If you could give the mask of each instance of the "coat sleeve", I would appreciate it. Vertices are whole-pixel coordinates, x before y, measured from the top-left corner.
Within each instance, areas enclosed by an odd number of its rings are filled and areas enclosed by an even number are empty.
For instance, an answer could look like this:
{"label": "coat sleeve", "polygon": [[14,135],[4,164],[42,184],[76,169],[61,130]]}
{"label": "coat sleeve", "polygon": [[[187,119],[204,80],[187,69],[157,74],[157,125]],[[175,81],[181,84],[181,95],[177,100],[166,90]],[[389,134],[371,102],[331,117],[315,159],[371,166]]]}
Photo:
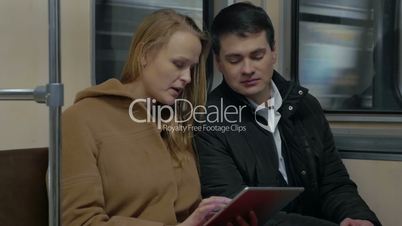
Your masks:
{"label": "coat sleeve", "polygon": [[62,224],[66,226],[119,226],[123,225],[130,226],[163,226],[164,224],[159,222],[155,222],[129,217],[108,215],[105,210],[105,199],[103,193],[101,177],[97,165],[97,144],[89,128],[81,118],[73,116],[69,114],[63,114],[62,143],[63,147],[62,154],[61,198]]}
{"label": "coat sleeve", "polygon": [[203,197],[216,196],[224,196],[232,198],[246,186],[238,169],[233,159],[229,146],[226,142],[225,136],[219,132],[209,132],[203,131],[196,134],[195,139],[195,147],[198,155],[200,168],[200,175],[202,186],[202,193]]}
{"label": "coat sleeve", "polygon": [[314,98],[316,109],[313,114],[319,113],[318,116],[322,133],[323,155],[320,164],[321,171],[318,178],[319,196],[321,203],[322,212],[326,217],[326,218],[336,222],[340,222],[347,217],[355,219],[369,220],[376,225],[381,225],[378,219],[358,193],[356,184],[351,180],[347,171],[335,146],[333,135],[330,129],[329,124],[325,117],[323,112],[318,102]]}

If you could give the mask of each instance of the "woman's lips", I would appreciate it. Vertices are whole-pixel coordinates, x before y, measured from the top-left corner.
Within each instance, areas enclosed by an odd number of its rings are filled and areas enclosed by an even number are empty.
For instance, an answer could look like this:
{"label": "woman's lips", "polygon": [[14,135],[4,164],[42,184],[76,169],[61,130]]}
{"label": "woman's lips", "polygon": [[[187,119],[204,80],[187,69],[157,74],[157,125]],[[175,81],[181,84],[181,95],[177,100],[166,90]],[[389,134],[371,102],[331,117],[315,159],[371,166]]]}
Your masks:
{"label": "woman's lips", "polygon": [[171,87],[170,89],[173,91],[174,95],[176,98],[181,94],[183,89],[181,88]]}

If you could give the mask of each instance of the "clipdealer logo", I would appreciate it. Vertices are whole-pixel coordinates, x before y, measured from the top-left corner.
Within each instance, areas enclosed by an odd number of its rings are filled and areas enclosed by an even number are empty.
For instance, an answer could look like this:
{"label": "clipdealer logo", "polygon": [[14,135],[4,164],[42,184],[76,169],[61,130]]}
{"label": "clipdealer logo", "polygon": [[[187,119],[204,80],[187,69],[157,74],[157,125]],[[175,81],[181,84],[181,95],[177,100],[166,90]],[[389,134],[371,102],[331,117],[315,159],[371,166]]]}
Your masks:
{"label": "clipdealer logo", "polygon": [[[130,119],[137,123],[147,123],[151,122],[156,123],[158,129],[163,129],[169,131],[185,132],[188,131],[215,131],[224,133],[227,132],[242,132],[246,131],[246,127],[238,124],[242,122],[242,111],[247,106],[238,106],[232,105],[224,106],[223,98],[221,98],[219,106],[213,105],[205,106],[201,105],[193,106],[191,102],[185,99],[176,99],[174,105],[157,105],[155,99],[147,98],[143,99],[136,99],[130,103],[128,111]],[[178,118],[176,113],[179,110],[179,106],[185,106],[191,112],[183,118]],[[146,116],[139,116],[137,112],[133,109],[139,104],[145,105],[146,111]],[[195,121],[197,125],[190,125],[184,126],[183,123],[187,122],[192,119]],[[169,124],[173,119],[176,125],[171,125]],[[218,124],[225,121],[225,125],[220,125]]]}

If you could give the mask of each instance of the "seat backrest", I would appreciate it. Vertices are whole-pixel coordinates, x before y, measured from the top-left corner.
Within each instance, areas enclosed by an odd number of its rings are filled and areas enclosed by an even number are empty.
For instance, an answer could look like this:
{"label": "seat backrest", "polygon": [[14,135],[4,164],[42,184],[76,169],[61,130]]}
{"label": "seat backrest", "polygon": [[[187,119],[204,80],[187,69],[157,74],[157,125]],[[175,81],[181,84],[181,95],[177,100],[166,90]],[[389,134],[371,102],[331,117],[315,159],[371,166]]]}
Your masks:
{"label": "seat backrest", "polygon": [[48,202],[46,184],[46,173],[48,165],[48,148],[36,148],[32,149],[24,149],[0,151],[0,226],[44,226],[48,225]]}

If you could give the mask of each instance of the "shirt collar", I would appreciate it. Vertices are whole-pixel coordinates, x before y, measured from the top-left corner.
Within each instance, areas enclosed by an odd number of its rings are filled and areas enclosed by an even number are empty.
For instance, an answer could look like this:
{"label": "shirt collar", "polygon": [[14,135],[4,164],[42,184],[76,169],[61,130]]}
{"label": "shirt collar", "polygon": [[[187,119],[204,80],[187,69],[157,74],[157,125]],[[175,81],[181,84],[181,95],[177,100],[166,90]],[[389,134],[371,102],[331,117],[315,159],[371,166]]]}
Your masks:
{"label": "shirt collar", "polygon": [[[262,103],[263,105],[268,106],[270,105],[270,101],[271,103],[274,99],[274,108],[276,112],[278,111],[281,106],[283,101],[279,91],[277,87],[273,81],[271,80],[272,87],[271,92],[271,98],[266,101],[267,102]],[[247,98],[247,99],[254,109],[256,109],[259,105],[249,98]]]}

